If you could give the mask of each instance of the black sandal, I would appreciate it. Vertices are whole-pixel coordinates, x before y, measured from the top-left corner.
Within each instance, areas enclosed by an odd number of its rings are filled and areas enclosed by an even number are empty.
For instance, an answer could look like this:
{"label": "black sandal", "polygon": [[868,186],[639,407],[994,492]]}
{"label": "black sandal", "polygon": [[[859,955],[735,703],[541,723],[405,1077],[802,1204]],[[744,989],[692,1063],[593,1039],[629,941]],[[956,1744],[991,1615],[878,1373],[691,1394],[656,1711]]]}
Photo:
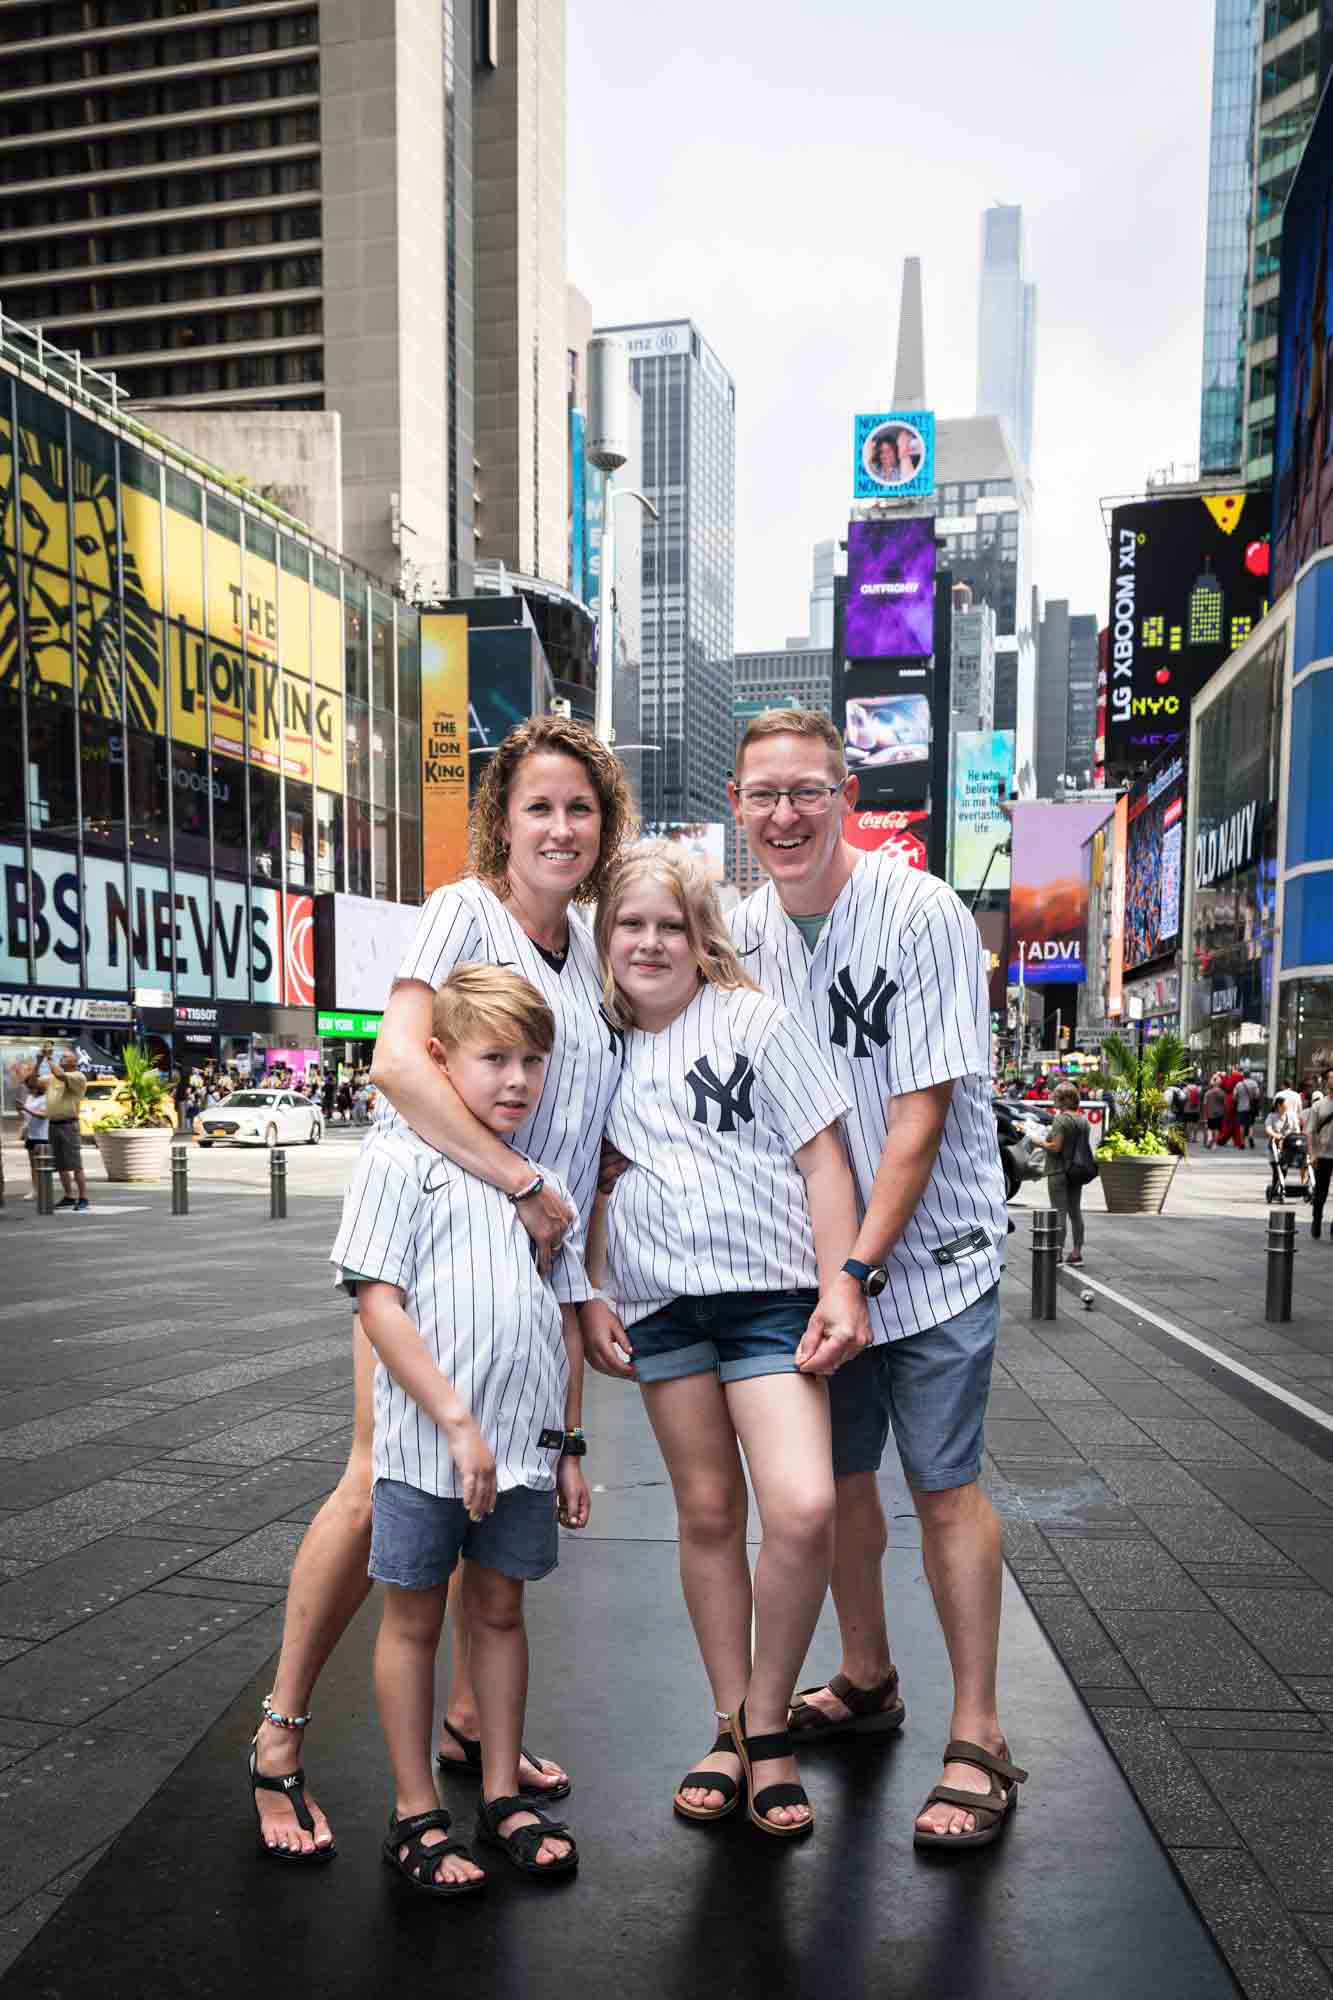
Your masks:
{"label": "black sandal", "polygon": [[[463,1761],[446,1757],[437,1751],[435,1762],[439,1771],[446,1775],[465,1775],[479,1780],[482,1766],[480,1740],[468,1737],[452,1726],[446,1718],[443,1722],[443,1729],[463,1751]],[[534,1798],[558,1801],[569,1797],[573,1786],[567,1778],[551,1787],[524,1786],[521,1782],[519,1789]],[[521,1746],[521,1756],[540,1771],[546,1769],[546,1761]]]}
{"label": "black sandal", "polygon": [[[758,1762],[791,1756],[795,1753],[791,1735],[785,1730],[748,1738],[745,1728],[745,1706],[744,1702],[728,1726],[742,1764],[748,1794],[747,1813],[752,1823],[767,1834],[783,1838],[804,1837],[813,1831],[815,1812],[803,1786],[789,1782],[770,1785],[757,1793],[754,1788],[753,1765]],[[764,1816],[768,1809],[780,1806],[805,1806],[810,1813],[805,1821],[784,1825],[770,1821]]]}
{"label": "black sandal", "polygon": [[[725,1773],[695,1770],[687,1773],[677,1786],[673,1801],[674,1810],[681,1816],[697,1822],[711,1822],[719,1820],[733,1812],[739,1802],[740,1785]],[[725,1802],[719,1808],[708,1808],[692,1805],[682,1800],[681,1793],[690,1787],[721,1792]],[[725,1750],[736,1755],[736,1747],[729,1725],[719,1730],[710,1754]]]}
{"label": "black sandal", "polygon": [[256,1795],[259,1790],[280,1793],[290,1801],[299,1827],[307,1833],[315,1834],[315,1822],[304,1794],[305,1775],[302,1767],[284,1777],[269,1777],[259,1772],[257,1766],[257,1734],[250,1749],[249,1772],[253,1801],[258,1825],[258,1843],[263,1853],[278,1861],[302,1864],[324,1863],[335,1857],[337,1850],[334,1843],[308,1851],[271,1845],[264,1837],[263,1824]]}
{"label": "black sandal", "polygon": [[[464,1843],[450,1839],[428,1846],[423,1837],[427,1832],[436,1830],[448,1833],[452,1823],[447,1811],[436,1809],[401,1819],[391,1812],[388,1833],[382,1844],[383,1859],[413,1888],[421,1893],[442,1899],[477,1893],[487,1885],[485,1873],[479,1879],[440,1883],[434,1879],[436,1869],[443,1858],[456,1856],[478,1865]],[[408,1850],[406,1856],[399,1856],[398,1849],[405,1844]]]}
{"label": "black sandal", "polygon": [[[487,1801],[484,1796],[478,1802],[476,1836],[479,1842],[497,1847],[519,1871],[534,1877],[547,1878],[566,1874],[577,1868],[580,1856],[571,1831],[565,1823],[547,1819],[527,1797],[510,1796]],[[548,1836],[568,1842],[569,1850],[566,1856],[546,1864],[537,1862],[535,1854]],[[519,1812],[535,1813],[539,1824],[522,1826],[506,1836],[496,1830],[501,1822]]]}

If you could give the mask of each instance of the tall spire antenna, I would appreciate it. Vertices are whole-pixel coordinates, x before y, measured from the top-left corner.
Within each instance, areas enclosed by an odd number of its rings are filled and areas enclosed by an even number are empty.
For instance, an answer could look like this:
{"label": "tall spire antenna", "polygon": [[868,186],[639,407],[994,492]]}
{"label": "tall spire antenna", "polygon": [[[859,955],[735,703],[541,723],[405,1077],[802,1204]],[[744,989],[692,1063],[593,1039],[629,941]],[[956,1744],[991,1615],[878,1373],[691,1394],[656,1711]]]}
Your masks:
{"label": "tall spire antenna", "polygon": [[904,410],[927,408],[925,377],[924,335],[921,261],[917,256],[904,259],[893,398],[893,408]]}

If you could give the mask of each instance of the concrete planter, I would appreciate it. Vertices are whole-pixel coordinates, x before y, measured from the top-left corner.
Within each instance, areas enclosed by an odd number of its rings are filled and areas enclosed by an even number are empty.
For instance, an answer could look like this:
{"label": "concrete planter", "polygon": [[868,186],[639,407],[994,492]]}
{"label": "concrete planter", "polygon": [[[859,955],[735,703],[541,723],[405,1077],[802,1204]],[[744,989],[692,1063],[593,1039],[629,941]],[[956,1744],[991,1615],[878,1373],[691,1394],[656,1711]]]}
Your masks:
{"label": "concrete planter", "polygon": [[1112,1214],[1160,1214],[1180,1161],[1176,1155],[1141,1155],[1098,1161],[1101,1183],[1107,1211]]}
{"label": "concrete planter", "polygon": [[160,1180],[169,1162],[173,1131],[169,1127],[154,1127],[98,1129],[95,1135],[96,1144],[103,1161],[108,1181],[154,1183]]}

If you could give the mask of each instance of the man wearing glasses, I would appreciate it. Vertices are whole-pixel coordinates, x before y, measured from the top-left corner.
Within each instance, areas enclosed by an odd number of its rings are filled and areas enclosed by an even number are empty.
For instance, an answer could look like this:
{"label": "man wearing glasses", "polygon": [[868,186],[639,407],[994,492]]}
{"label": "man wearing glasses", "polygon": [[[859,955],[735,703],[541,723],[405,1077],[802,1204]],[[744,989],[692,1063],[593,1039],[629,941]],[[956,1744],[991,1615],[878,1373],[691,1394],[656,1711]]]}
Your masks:
{"label": "man wearing glasses", "polygon": [[859,853],[843,839],[843,821],[857,798],[838,733],[826,717],[798,709],[757,716],[742,738],[730,800],[741,829],[770,880],[732,914],[732,932],[746,968],[764,989],[794,1009],[828,1052],[853,1108],[845,1129],[864,1218],[841,1282],[866,1296],[874,1343],[830,1379],[838,1531],[832,1585],[843,1645],[840,1672],[795,1699],[790,1724],[797,1738],[891,1732],[905,1716],[887,1636],[881,1563],[888,1535],[876,1477],[891,1425],[920,1522],[925,1566],[950,1655],[955,1693],[943,1777],[914,1822],[917,1844],[971,1848],[1000,1835],[1023,1774],[1011,1763],[996,1711],[996,1671],[1002,1571],[1000,1526],[978,1483],[984,1418],[999,1316],[998,1281],[1008,1220],[990,1102],[986,965],[976,925],[950,888],[892,858]]}

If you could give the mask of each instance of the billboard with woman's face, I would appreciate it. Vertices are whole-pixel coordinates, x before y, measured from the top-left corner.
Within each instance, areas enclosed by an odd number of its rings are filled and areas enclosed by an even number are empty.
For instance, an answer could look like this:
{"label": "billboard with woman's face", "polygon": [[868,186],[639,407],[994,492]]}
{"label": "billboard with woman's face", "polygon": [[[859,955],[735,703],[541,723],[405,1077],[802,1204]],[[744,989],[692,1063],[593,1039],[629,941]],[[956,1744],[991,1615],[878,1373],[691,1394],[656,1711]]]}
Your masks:
{"label": "billboard with woman's face", "polygon": [[856,499],[923,497],[934,491],[934,415],[931,411],[858,414],[854,420],[853,494]]}

